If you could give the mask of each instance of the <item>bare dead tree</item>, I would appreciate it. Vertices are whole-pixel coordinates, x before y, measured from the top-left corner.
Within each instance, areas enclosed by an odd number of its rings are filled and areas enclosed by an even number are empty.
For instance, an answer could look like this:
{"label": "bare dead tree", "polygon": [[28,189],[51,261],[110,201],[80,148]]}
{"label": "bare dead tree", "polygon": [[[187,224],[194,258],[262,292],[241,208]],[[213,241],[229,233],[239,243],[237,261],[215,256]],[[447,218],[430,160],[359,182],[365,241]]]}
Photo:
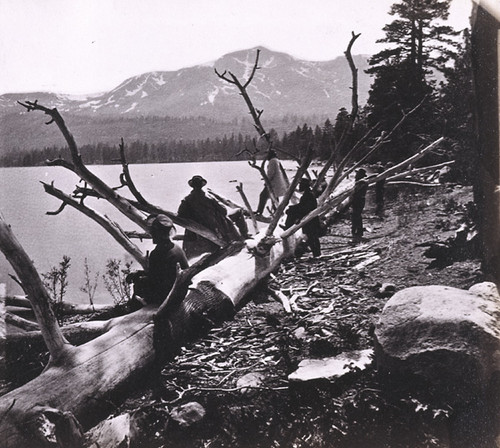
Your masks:
{"label": "bare dead tree", "polygon": [[[69,345],[50,311],[48,294],[29,266],[29,258],[19,246],[7,225],[0,222],[0,249],[6,253],[33,305],[41,331],[50,346],[51,362],[40,376],[23,386],[0,397],[0,438],[8,447],[27,447],[34,438],[43,446],[55,441],[61,446],[71,446],[66,441],[60,439],[56,429],[51,433],[43,432],[55,414],[66,424],[75,423],[77,418],[84,426],[89,426],[98,402],[130,380],[131,376],[144,369],[150,368],[154,361],[155,318],[162,323],[161,345],[170,350],[198,334],[200,330],[232,316],[243,303],[246,295],[279,266],[282,260],[291,256],[302,237],[298,231],[311,219],[333,209],[349,197],[354,188],[336,190],[298,224],[275,237],[276,225],[285,209],[292,192],[309,165],[310,157],[308,153],[274,217],[269,229],[262,235],[262,245],[256,244],[265,257],[253,257],[242,243],[224,248],[222,252],[206,259],[190,271],[180,274],[177,284],[160,308],[148,306],[132,314],[120,317],[99,325],[99,337],[77,347]],[[145,215],[162,210],[150,204],[140,195],[134,195],[135,201],[126,199],[90,172],[83,163],[73,138],[57,110],[26,102],[23,106],[30,110],[39,110],[49,115],[60,128],[70,147],[72,163],[58,159],[51,163],[73,171],[90,186],[89,191],[82,191],[80,201],[58,192],[50,185],[49,190],[61,200],[63,205],[78,206],[88,215],[93,214],[83,202],[90,194],[95,194],[111,203],[127,217],[147,232]],[[397,174],[406,167],[414,163],[441,143],[439,139],[415,155],[386,171],[369,179],[370,184]],[[93,220],[112,229],[113,225],[109,219],[93,215]],[[130,189],[133,184],[129,174],[124,172],[122,182]],[[115,229],[116,236],[122,233],[121,229]],[[259,121],[262,112],[255,111]],[[80,436],[74,430],[75,441]],[[74,393],[75,387],[79,387],[79,394]],[[123,231],[123,238],[128,238],[127,233]],[[251,78],[257,69],[256,62]],[[249,85],[239,83],[245,89]]]}
{"label": "bare dead tree", "polygon": [[[322,216],[341,204],[351,196],[354,190],[354,186],[352,184],[350,188],[343,189],[338,193],[334,193],[320,203],[317,208],[304,217],[300,222],[287,229],[281,236],[281,238],[286,238],[296,232],[315,217]],[[396,165],[375,176],[371,176],[366,179],[369,185],[373,185],[377,182],[384,179],[393,180],[402,177],[408,176],[412,171],[402,173],[395,177],[402,169],[415,163],[426,155],[441,145],[445,138],[441,137],[424,148],[416,154],[408,158]],[[430,167],[421,168],[419,172],[423,172],[426,170],[431,170],[435,168],[432,166]]]}
{"label": "bare dead tree", "polygon": [[[85,183],[85,187],[77,187],[74,192],[73,197],[79,199],[81,203],[88,197],[94,197],[103,198],[116,208],[125,216],[148,233],[146,218],[147,214],[164,214],[168,216],[177,224],[194,232],[215,243],[221,247],[225,245],[224,240],[210,230],[199,224],[187,219],[179,218],[176,214],[148,202],[137,189],[131,177],[125,157],[125,146],[122,139],[120,146],[120,159],[122,164],[121,187],[126,186],[137,201],[132,201],[118,194],[115,188],[109,186],[90,171],[84,163],[74,138],[57,109],[50,109],[37,103],[37,101],[17,102],[29,111],[41,111],[51,118],[46,124],[56,123],[68,145],[72,162],[60,158],[46,162],[50,166],[60,166],[71,171],[80,177]],[[123,238],[118,239],[113,236],[128,251],[135,245],[128,240],[127,232],[123,232]],[[63,196],[59,194],[58,198],[65,204],[69,195]],[[48,188],[46,193],[53,194],[56,190]],[[142,256],[136,259],[143,265]],[[63,211],[64,204],[57,211]],[[135,250],[134,257],[139,254]],[[85,208],[90,213],[90,207]]]}
{"label": "bare dead tree", "polygon": [[346,145],[348,141],[349,137],[352,133],[357,117],[359,108],[358,101],[358,79],[357,68],[352,57],[351,51],[354,44],[361,34],[352,32],[352,36],[344,53],[351,69],[352,82],[351,93],[351,111],[349,115],[348,123],[341,136],[339,142],[336,142],[327,161],[325,163],[317,177],[314,187],[317,187],[325,178],[326,174]]}
{"label": "bare dead tree", "polygon": [[67,360],[71,353],[71,346],[61,333],[56,317],[50,305],[50,297],[43,283],[30,258],[19,243],[6,222],[0,216],[0,249],[14,269],[29,300],[38,322],[43,322],[41,329],[43,337],[50,354],[50,363],[54,365],[61,363]]}
{"label": "bare dead tree", "polygon": [[[257,70],[261,68],[258,65],[260,54],[260,49],[257,49],[255,61],[251,72],[248,78],[245,82],[240,81],[235,74],[230,71],[225,71],[221,73],[214,69],[217,76],[221,79],[228,83],[236,86],[244,100],[252,117],[254,123],[254,127],[258,133],[260,138],[266,141],[268,150],[273,149],[273,142],[270,135],[265,129],[261,121],[261,117],[263,113],[263,109],[257,109],[254,105],[248,93],[247,88],[251,83]],[[264,167],[265,160],[259,165],[257,163],[256,156],[259,152],[257,148],[254,151],[246,150],[250,157],[249,165],[258,170],[264,181],[265,185],[269,192],[270,198],[274,208],[278,208],[278,199],[275,194]]]}
{"label": "bare dead tree", "polygon": [[[373,145],[363,154],[359,155],[360,149],[368,137],[376,128],[376,127],[369,130],[362,139],[355,144],[348,152],[339,164],[332,178],[324,191],[319,198],[320,203],[327,198],[338,185],[372,155],[379,150],[382,146],[388,142],[397,129],[415,113],[423,104],[426,100],[425,96],[413,109],[406,113],[403,112],[402,117],[399,121],[388,133],[382,132]],[[348,168],[347,168],[350,162],[352,165]]]}
{"label": "bare dead tree", "polygon": [[102,215],[96,211],[84,205],[83,201],[78,201],[53,186],[54,185],[41,182],[46,192],[62,201],[61,207],[55,212],[47,212],[53,214],[59,213],[67,205],[71,206],[93,220],[102,227],[123,247],[135,258],[144,269],[147,269],[147,258],[138,247],[133,243],[129,237],[121,228],[117,223]]}

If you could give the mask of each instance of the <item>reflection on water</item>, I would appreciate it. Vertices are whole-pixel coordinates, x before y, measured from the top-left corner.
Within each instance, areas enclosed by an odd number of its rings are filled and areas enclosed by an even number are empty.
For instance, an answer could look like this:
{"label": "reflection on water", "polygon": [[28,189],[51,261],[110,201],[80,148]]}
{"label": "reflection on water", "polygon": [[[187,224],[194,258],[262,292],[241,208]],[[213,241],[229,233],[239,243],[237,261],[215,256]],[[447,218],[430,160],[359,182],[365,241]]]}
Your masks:
{"label": "reflection on water", "polygon": [[[16,236],[41,273],[47,272],[52,266],[58,265],[64,255],[71,256],[71,267],[69,271],[69,287],[66,300],[78,302],[87,302],[86,294],[80,291],[84,278],[84,259],[87,258],[92,272],[103,272],[107,260],[111,258],[132,261],[132,257],[97,224],[69,206],[60,215],[50,216],[44,213],[58,209],[60,202],[44,192],[40,181],[48,183],[53,181],[56,187],[70,193],[79,179],[72,173],[59,167],[30,167],[26,168],[0,168],[0,212],[5,221],[10,224]],[[246,161],[236,162],[217,162],[131,165],[130,170],[137,187],[148,201],[165,209],[176,212],[181,199],[191,191],[186,181],[198,173],[207,179],[209,188],[241,204],[242,200],[236,190],[236,186],[240,181],[251,204],[256,207],[259,193],[263,185],[257,170],[251,168]],[[116,221],[126,230],[137,230],[134,225],[103,200],[89,198],[84,203]],[[14,272],[0,252],[0,283],[7,283],[7,294],[22,294],[21,290],[9,276]],[[118,186],[121,167],[116,166],[90,166],[91,170],[112,186]],[[101,277],[95,299],[96,303],[110,302]],[[151,243],[138,243],[144,251],[152,249]],[[294,168],[294,162],[284,162],[285,168]],[[139,265],[134,263],[133,268],[138,269]],[[123,188],[120,194],[127,195]]]}

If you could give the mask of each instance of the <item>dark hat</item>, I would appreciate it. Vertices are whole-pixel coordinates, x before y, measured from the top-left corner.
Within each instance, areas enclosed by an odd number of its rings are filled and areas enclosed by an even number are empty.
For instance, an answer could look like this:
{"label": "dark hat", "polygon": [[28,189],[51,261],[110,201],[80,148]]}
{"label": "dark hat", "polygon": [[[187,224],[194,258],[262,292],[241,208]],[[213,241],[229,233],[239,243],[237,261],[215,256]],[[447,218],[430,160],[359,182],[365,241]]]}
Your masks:
{"label": "dark hat", "polygon": [[171,219],[167,216],[163,214],[158,214],[153,220],[151,224],[151,227],[156,230],[166,231],[170,231],[174,226],[174,225]]}
{"label": "dark hat", "polygon": [[355,179],[358,180],[366,176],[366,170],[363,168],[361,168],[356,171]]}
{"label": "dark hat", "polygon": [[203,177],[199,175],[195,175],[188,181],[188,185],[193,188],[201,188],[207,184],[207,182]]}
{"label": "dark hat", "polygon": [[272,149],[271,148],[268,152],[267,157],[269,159],[276,157],[277,157],[277,152]]}
{"label": "dark hat", "polygon": [[300,181],[299,186],[308,187],[311,185],[311,180],[307,178],[302,178]]}

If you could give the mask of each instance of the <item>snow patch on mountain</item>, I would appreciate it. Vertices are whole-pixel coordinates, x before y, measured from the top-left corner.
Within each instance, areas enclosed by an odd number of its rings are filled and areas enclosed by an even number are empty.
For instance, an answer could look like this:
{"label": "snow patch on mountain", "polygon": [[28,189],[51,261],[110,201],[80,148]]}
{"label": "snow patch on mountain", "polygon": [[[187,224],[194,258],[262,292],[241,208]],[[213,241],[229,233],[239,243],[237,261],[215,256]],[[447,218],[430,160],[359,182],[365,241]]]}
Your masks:
{"label": "snow patch on mountain", "polygon": [[272,67],[275,60],[274,56],[272,56],[266,60],[261,66],[263,68],[270,68]]}
{"label": "snow patch on mountain", "polygon": [[251,73],[254,66],[255,62],[254,60],[249,60],[249,55],[247,52],[246,59],[242,60],[235,57],[234,59],[240,64],[243,65],[244,69],[243,79],[248,79]]}
{"label": "snow patch on mountain", "polygon": [[215,89],[212,91],[208,93],[208,101],[212,104],[214,104],[215,99],[219,92],[219,88],[216,86],[215,85]]}
{"label": "snow patch on mountain", "polygon": [[271,100],[271,96],[266,94],[263,92],[259,90],[257,90],[256,89],[255,94],[260,95],[270,100]]}
{"label": "snow patch on mountain", "polygon": [[227,84],[223,84],[220,88],[220,91],[225,95],[232,95],[237,89],[237,87],[232,85]]}
{"label": "snow patch on mountain", "polygon": [[128,109],[123,112],[123,113],[127,113],[135,109],[138,104],[137,102],[134,102]]}
{"label": "snow patch on mountain", "polygon": [[92,108],[101,107],[99,106],[100,100],[92,100],[90,101],[89,101],[80,105],[79,106],[80,109]]}
{"label": "snow patch on mountain", "polygon": [[[144,86],[148,79],[148,76],[136,86],[135,89],[131,90],[126,89],[126,93],[125,96],[133,96],[135,95],[142,90]],[[136,78],[137,80],[137,77]]]}
{"label": "snow patch on mountain", "polygon": [[161,72],[158,76],[158,73],[155,72],[154,75],[155,75],[153,79],[155,83],[159,86],[166,84],[166,81],[164,80],[164,76]]}
{"label": "snow patch on mountain", "polygon": [[314,78],[310,74],[311,71],[309,67],[305,67],[303,66],[298,69],[294,68],[293,67],[293,71],[306,78]]}

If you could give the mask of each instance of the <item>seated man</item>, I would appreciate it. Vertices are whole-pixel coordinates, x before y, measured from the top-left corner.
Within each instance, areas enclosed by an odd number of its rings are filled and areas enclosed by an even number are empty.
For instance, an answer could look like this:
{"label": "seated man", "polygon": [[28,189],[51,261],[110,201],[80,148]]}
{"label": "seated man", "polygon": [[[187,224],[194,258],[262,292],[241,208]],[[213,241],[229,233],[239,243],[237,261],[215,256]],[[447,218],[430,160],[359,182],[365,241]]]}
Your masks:
{"label": "seated man", "polygon": [[[219,238],[228,243],[242,239],[245,235],[240,235],[236,229],[232,221],[228,218],[226,208],[213,198],[207,197],[202,188],[208,183],[202,176],[195,175],[187,183],[192,189],[191,193],[183,199],[179,207],[178,212],[179,217],[186,218],[196,222],[214,232]],[[213,252],[218,248],[217,244],[210,241],[191,231],[186,229],[183,242],[183,248],[189,260],[206,252]]]}
{"label": "seated man", "polygon": [[130,274],[127,278],[127,282],[134,282],[134,293],[142,298],[149,304],[155,304],[160,305],[168,295],[175,281],[177,273],[177,263],[183,269],[188,268],[188,262],[183,249],[173,243],[170,238],[170,233],[174,226],[172,221],[165,215],[161,214],[151,218],[150,230],[153,241],[156,246],[150,254],[148,272],[140,271]]}

